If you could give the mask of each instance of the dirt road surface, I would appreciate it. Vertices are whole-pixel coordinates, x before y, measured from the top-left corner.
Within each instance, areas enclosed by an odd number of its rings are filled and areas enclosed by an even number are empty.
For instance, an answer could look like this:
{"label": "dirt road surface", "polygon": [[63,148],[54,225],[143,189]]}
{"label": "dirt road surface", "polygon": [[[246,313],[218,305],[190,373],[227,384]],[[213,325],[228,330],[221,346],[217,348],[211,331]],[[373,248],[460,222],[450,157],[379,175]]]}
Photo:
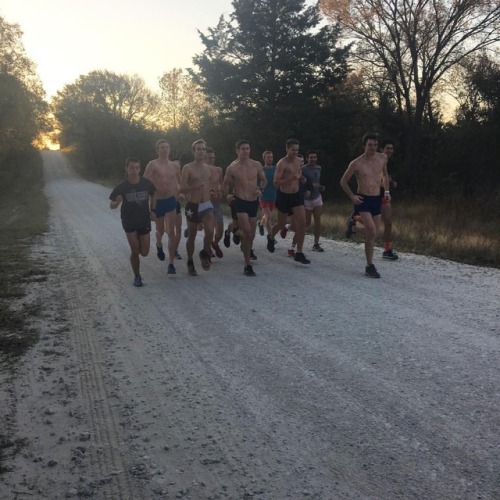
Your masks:
{"label": "dirt road surface", "polygon": [[459,499],[500,499],[500,272],[403,253],[399,262],[384,262],[378,249],[376,264],[383,277],[379,281],[364,277],[363,247],[350,242],[324,241],[325,253],[307,252],[313,263],[305,268],[286,256],[287,244],[279,238],[275,254],[266,251],[264,238],[256,236],[256,278],[244,277],[241,251],[233,245],[205,273],[196,259],[199,277],[188,277],[183,238],[176,276],[169,276],[154,252],[142,261],[143,289],[133,288],[128,247],[117,212],[108,208],[109,189],[82,180],[72,172],[62,152],[44,152],[46,191],[51,203],[50,231],[35,249],[35,257],[45,260],[49,280],[31,285],[29,298],[43,302],[44,314],[37,322],[42,338],[23,359],[13,376],[2,375],[2,420],[22,448],[4,464],[8,470],[0,476],[0,499],[56,499],[90,497],[101,499]]}

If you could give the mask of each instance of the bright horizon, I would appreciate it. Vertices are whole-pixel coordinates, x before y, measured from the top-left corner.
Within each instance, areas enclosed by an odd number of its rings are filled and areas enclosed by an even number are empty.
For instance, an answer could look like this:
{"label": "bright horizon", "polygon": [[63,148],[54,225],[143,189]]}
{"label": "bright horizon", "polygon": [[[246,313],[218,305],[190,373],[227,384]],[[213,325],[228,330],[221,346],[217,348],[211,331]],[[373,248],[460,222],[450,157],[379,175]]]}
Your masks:
{"label": "bright horizon", "polygon": [[[137,75],[143,79],[151,90],[159,91],[158,82],[162,75],[175,68],[191,68],[193,56],[203,51],[204,47],[197,31],[207,34],[209,29],[216,26],[221,15],[227,16],[233,11],[232,0],[214,0],[210,2],[161,0],[144,0],[140,7],[131,0],[109,0],[105,2],[94,0],[68,2],[67,0],[50,0],[46,3],[39,0],[1,0],[0,14],[8,24],[19,24],[23,34],[22,41],[28,58],[36,64],[37,71],[49,99],[66,85],[73,83],[81,76],[95,70],[107,70],[118,74]],[[444,113],[450,119],[457,102],[449,96],[444,98]],[[314,5],[316,0],[306,0],[305,4]]]}
{"label": "bright horizon", "polygon": [[37,71],[49,98],[65,85],[72,83],[81,76],[95,70],[107,70],[120,74],[139,75],[152,90],[158,90],[158,80],[164,73],[176,68],[186,68],[192,66],[192,57],[204,49],[197,30],[207,33],[209,27],[216,26],[220,16],[232,12],[231,0],[214,0],[205,3],[192,0],[177,2],[170,0],[145,0],[139,4],[130,0],[113,0],[106,2],[94,0],[70,2],[66,0],[51,0],[47,3],[36,0],[3,0],[0,9],[0,14],[8,24],[18,24],[24,33],[22,39],[27,56],[37,64]]}
{"label": "bright horizon", "polygon": [[[131,0],[85,1],[50,0],[46,3],[39,0],[1,0],[0,14],[8,24],[18,24],[23,32],[22,40],[27,56],[36,63],[38,73],[48,97],[52,97],[67,84],[73,83],[81,76],[95,70],[106,70],[120,74],[137,75],[143,79],[152,91],[159,90],[158,82],[162,75],[175,68],[192,68],[192,57],[205,49],[197,32],[208,33],[208,29],[216,26],[221,15],[227,16],[233,11],[232,0],[213,0],[206,2],[191,0],[176,1],[170,0],[145,0],[139,4]],[[316,0],[306,0],[306,4],[313,5]]]}

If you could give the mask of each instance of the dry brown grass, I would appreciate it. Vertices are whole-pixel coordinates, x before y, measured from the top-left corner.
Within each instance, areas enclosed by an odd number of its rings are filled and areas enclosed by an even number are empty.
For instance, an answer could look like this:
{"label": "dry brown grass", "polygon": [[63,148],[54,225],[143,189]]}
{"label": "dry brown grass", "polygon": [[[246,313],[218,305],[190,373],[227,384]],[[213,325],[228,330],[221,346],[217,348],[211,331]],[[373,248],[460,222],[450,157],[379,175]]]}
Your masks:
{"label": "dry brown grass", "polygon": [[[30,251],[36,237],[43,233],[47,226],[48,204],[42,190],[42,181],[27,182],[23,180],[2,191],[2,203],[0,207],[0,356],[17,356],[36,341],[37,335],[28,325],[27,318],[38,313],[33,307],[24,304],[23,300],[25,287],[30,281],[44,279],[45,273],[40,264],[34,261],[30,255]],[[41,160],[36,156],[32,158],[33,164],[25,163],[25,173],[33,171],[32,179],[40,179]]]}
{"label": "dry brown grass", "polygon": [[[486,213],[483,208],[472,202],[461,200],[449,200],[442,202],[435,200],[426,200],[421,202],[404,201],[393,203],[393,245],[396,250],[421,254],[477,265],[500,267],[500,220],[496,213]],[[325,236],[335,239],[344,239],[347,218],[353,209],[349,203],[326,203],[323,215],[323,232]],[[381,236],[378,243],[382,245]]]}

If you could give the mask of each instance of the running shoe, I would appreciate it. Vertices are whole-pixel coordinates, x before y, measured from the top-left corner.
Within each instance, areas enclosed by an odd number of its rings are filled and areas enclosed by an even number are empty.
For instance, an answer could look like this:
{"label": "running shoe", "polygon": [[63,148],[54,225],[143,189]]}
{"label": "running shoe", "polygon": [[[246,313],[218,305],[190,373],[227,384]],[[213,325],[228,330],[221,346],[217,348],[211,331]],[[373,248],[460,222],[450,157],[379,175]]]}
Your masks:
{"label": "running shoe", "polygon": [[280,234],[281,238],[285,239],[288,231],[288,227],[287,229],[286,224],[280,231]]}
{"label": "running shoe", "polygon": [[269,252],[274,253],[275,249],[276,240],[270,237],[270,235],[268,235],[267,238],[267,248]]}
{"label": "running shoe", "polygon": [[176,270],[173,264],[168,264],[167,274],[176,274]]}
{"label": "running shoe", "polygon": [[314,244],[312,250],[316,252],[324,252],[324,249],[319,245],[321,244],[318,243]]}
{"label": "running shoe", "polygon": [[223,242],[225,247],[228,248],[230,247],[230,242],[231,238],[230,231],[226,229],[224,233],[224,237]]}
{"label": "running shoe", "polygon": [[366,266],[365,271],[365,275],[371,278],[380,278],[380,275],[373,264],[369,264],[371,265]]}
{"label": "running shoe", "polygon": [[258,228],[260,236],[264,236],[264,227],[261,222],[260,219],[257,224],[258,224]]}
{"label": "running shoe", "polygon": [[137,275],[134,279],[133,285],[136,287],[142,287],[143,285],[142,279],[140,275]]}
{"label": "running shoe", "polygon": [[382,255],[383,259],[392,260],[397,260],[398,258],[398,256],[396,252],[395,253],[392,249],[388,249],[390,250],[384,251]]}
{"label": "running shoe", "polygon": [[211,266],[210,255],[204,250],[206,249],[202,249],[199,254],[200,259],[202,266],[205,271],[209,270]]}
{"label": "running shoe", "polygon": [[187,262],[188,274],[191,276],[196,276],[198,275],[196,270],[192,259],[189,259]]}
{"label": "running shoe", "polygon": [[256,276],[256,274],[253,269],[251,265],[246,265],[244,269],[244,275],[249,276]]}
{"label": "running shoe", "polygon": [[251,249],[250,254],[250,260],[255,260],[253,261],[257,260],[257,257],[253,249]]}
{"label": "running shoe", "polygon": [[188,228],[185,228],[184,233],[183,233],[185,238],[188,238],[189,233]]}
{"label": "running shoe", "polygon": [[165,254],[162,246],[158,247],[157,245],[157,255],[160,261],[164,261],[165,259]]}
{"label": "running shoe", "polygon": [[234,228],[233,231],[233,242],[235,245],[239,245],[241,240],[240,236],[237,234],[238,228]]}
{"label": "running shoe", "polygon": [[177,250],[175,253],[175,259],[180,260],[182,260],[182,257],[178,252]]}
{"label": "running shoe", "polygon": [[289,250],[288,248],[288,256],[294,258],[296,256],[296,252],[294,248],[290,248]]}
{"label": "running shoe", "polygon": [[351,218],[348,219],[347,227],[345,235],[348,240],[355,232],[353,229],[357,223]]}
{"label": "running shoe", "polygon": [[215,251],[215,255],[219,258],[221,258],[223,257],[223,253],[219,245],[214,241],[212,241],[212,247]]}
{"label": "running shoe", "polygon": [[307,259],[303,252],[296,252],[294,259],[294,261],[298,262],[302,264],[309,264],[312,262],[308,259]]}

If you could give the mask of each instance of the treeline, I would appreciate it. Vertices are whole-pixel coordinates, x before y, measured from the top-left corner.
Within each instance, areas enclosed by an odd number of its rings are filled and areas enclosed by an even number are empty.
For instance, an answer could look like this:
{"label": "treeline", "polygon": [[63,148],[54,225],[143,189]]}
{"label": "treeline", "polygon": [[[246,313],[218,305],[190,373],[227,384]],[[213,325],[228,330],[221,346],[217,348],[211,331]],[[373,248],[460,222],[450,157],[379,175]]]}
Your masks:
{"label": "treeline", "polygon": [[[41,179],[42,174],[39,162],[32,158],[38,153],[34,146],[38,137],[49,129],[48,116],[49,106],[45,99],[45,93],[36,72],[33,62],[26,56],[21,39],[22,33],[17,25],[9,24],[0,16],[0,192],[12,191],[13,186],[20,188],[26,183],[32,185]],[[34,164],[39,166],[33,170]]]}
{"label": "treeline", "polygon": [[[205,50],[193,57],[194,68],[187,72],[176,68],[161,77],[159,93],[149,90],[139,76],[118,75],[108,71],[94,71],[65,86],[50,103],[58,124],[60,145],[76,154],[89,175],[102,178],[122,175],[124,158],[134,154],[145,163],[155,156],[154,142],[164,136],[172,143],[174,157],[184,163],[191,160],[190,144],[201,136],[217,151],[217,164],[225,167],[235,158],[234,143],[242,137],[251,141],[253,158],[259,159],[262,151],[271,149],[277,158],[284,153],[284,142],[291,136],[299,139],[304,153],[310,148],[318,151],[329,198],[339,195],[338,180],[350,160],[361,153],[361,136],[369,130],[395,139],[399,195],[440,195],[496,198],[500,181],[500,67],[498,55],[490,50],[500,39],[500,7],[497,2],[413,2],[410,10],[405,2],[352,0],[349,10],[341,8],[346,2],[322,1],[319,6],[307,6],[303,0],[233,0],[233,12],[206,33],[199,33]],[[455,116],[444,118],[446,96],[452,94],[457,105]]]}

